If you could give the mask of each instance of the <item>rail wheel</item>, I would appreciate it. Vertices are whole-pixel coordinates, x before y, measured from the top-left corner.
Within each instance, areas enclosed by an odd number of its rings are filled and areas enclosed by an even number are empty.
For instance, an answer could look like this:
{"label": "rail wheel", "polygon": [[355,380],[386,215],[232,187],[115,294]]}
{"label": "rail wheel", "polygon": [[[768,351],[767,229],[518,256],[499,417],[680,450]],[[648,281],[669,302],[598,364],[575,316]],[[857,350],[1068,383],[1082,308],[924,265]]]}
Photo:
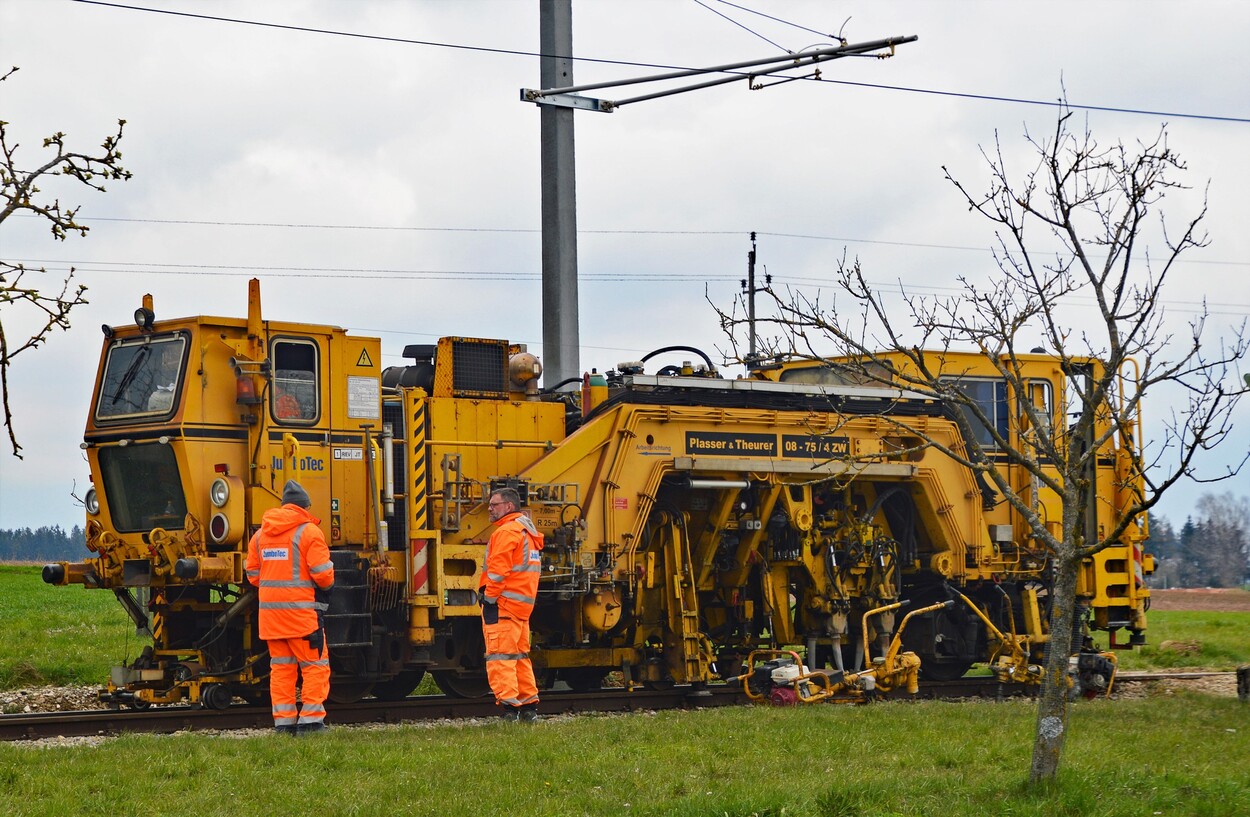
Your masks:
{"label": "rail wheel", "polygon": [[587,692],[599,690],[606,675],[606,671],[596,668],[567,668],[559,671],[558,679],[564,681],[574,692]]}
{"label": "rail wheel", "polygon": [[667,675],[662,678],[655,680],[644,680],[643,684],[646,689],[659,692],[665,692],[671,690],[675,685],[675,680],[671,675]]}
{"label": "rail wheel", "polygon": [[200,702],[202,707],[215,710],[223,710],[228,708],[233,700],[233,695],[225,684],[211,683],[202,686],[200,693]]}
{"label": "rail wheel", "polygon": [[372,693],[375,698],[385,701],[398,701],[407,697],[419,686],[425,675],[425,670],[420,669],[402,671],[393,678],[386,681],[378,682],[373,685]]}
{"label": "rail wheel", "polygon": [[329,649],[332,673],[328,699],[335,703],[355,703],[369,695],[374,685],[374,680],[368,680],[367,660],[363,650],[355,648]]}
{"label": "rail wheel", "polygon": [[331,702],[343,704],[354,703],[359,701],[371,693],[374,686],[373,682],[354,681],[340,682],[332,680],[328,697]]}
{"label": "rail wheel", "polygon": [[492,694],[486,676],[466,675],[449,670],[432,670],[432,675],[437,686],[447,695],[460,698],[480,698]]}
{"label": "rail wheel", "polygon": [[717,656],[715,664],[717,673],[723,681],[728,681],[742,674],[744,666],[742,653],[732,650],[722,650]]}

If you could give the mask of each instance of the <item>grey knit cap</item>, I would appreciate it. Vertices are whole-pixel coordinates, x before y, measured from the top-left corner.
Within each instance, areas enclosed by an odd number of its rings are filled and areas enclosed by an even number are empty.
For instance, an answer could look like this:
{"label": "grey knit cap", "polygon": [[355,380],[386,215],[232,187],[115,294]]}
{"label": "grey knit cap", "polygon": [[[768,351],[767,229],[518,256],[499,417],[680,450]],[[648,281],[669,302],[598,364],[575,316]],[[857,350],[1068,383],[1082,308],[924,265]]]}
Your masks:
{"label": "grey knit cap", "polygon": [[309,508],[312,503],[309,496],[299,483],[293,480],[288,480],[285,485],[282,500],[283,504],[292,504],[304,508]]}

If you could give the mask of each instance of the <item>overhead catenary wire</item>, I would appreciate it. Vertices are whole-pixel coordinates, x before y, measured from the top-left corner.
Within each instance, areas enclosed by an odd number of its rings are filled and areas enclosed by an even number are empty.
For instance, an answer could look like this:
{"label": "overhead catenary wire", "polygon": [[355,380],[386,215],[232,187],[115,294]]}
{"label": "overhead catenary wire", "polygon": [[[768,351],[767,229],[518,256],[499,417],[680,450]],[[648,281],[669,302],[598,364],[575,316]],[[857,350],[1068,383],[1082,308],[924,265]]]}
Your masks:
{"label": "overhead catenary wire", "polygon": [[[61,265],[65,270],[72,266],[79,272],[100,272],[122,274],[208,275],[234,277],[249,276],[257,273],[278,274],[285,277],[341,279],[345,276],[366,280],[505,280],[510,281],[539,280],[542,274],[538,271],[476,270],[424,270],[335,267],[311,267],[245,264],[204,264],[84,260],[70,261],[59,259],[14,259],[18,264]],[[737,272],[709,275],[705,272],[689,273],[649,273],[631,272],[627,273],[583,273],[580,278],[592,281],[680,281],[737,280]]]}
{"label": "overhead catenary wire", "polygon": [[[449,47],[522,56],[541,56],[532,52],[485,48],[467,45],[356,34],[331,30],[219,17],[165,9],[155,9],[100,0],[75,0],[87,4],[251,25],[316,33],[358,37],[426,46]],[[464,280],[466,276],[479,276],[480,280],[516,275],[506,271],[387,270],[268,268],[269,272],[283,272],[323,277],[346,274],[403,277],[419,276],[427,280]],[[909,247],[983,253],[989,250],[983,246],[964,246],[798,234],[760,231],[761,235],[805,240],[832,241],[855,244]],[[1001,96],[991,96],[920,89],[902,86],[834,80],[822,81],[866,88],[956,96],[964,98],[1037,105],[1053,105],[1062,103]],[[391,227],[372,225],[262,225],[313,227],[325,229],[396,230],[461,232],[540,233],[537,229],[456,227]],[[744,231],[708,231],[582,230],[583,234],[728,235],[737,234]],[[600,277],[592,273],[583,273],[584,279],[605,281],[650,280],[643,274],[633,273],[628,275]],[[1246,262],[1186,258],[1181,263],[1247,266]],[[212,267],[204,265],[186,265],[201,270],[219,269],[225,272],[215,274],[241,274],[238,267]],[[583,61],[642,66],[651,64],[589,58],[574,58]],[[1128,109],[1068,104],[1068,107],[1112,111],[1124,111]],[[1217,119],[1227,121],[1250,121],[1246,119],[1202,116],[1197,118]],[[686,280],[683,276],[663,275],[664,279],[679,281]],[[132,265],[136,262],[115,262],[113,266]],[[1149,111],[1129,110],[1133,113],[1159,113]],[[243,222],[233,222],[231,226],[244,226]],[[737,8],[749,10],[731,3],[725,4]],[[808,279],[821,283],[823,279]],[[523,277],[510,280],[529,280]]]}
{"label": "overhead catenary wire", "polygon": [[742,23],[717,10],[712,8],[701,0],[693,0],[697,5],[722,18],[734,25],[739,27],[758,38],[787,53],[793,54],[793,51],[784,47]]}
{"label": "overhead catenary wire", "polygon": [[756,15],[778,23],[796,28],[816,35],[828,37],[839,40],[843,39],[840,34],[835,34],[821,31],[792,22],[748,7],[733,3],[728,0],[716,0],[718,3]]}
{"label": "overhead catenary wire", "polygon": [[[328,224],[289,222],[262,222],[114,217],[79,217],[81,223],[106,222],[199,226],[364,231],[378,231],[446,233],[489,233],[541,235],[540,228],[496,227],[481,227]],[[801,240],[970,252],[990,252],[988,246],[958,245],[854,237],[755,230],[761,236]],[[728,236],[743,236],[752,230],[672,230],[639,228],[629,229],[594,229],[578,228],[578,235]],[[1250,261],[1185,258],[1181,263],[1232,266],[1250,266]],[[17,214],[18,218],[40,218],[29,214]]]}
{"label": "overhead catenary wire", "polygon": [[[289,31],[411,45],[533,58],[546,56],[539,52],[517,49],[508,49],[352,32],[289,24],[275,23],[168,9],[155,8],[103,0],[71,0],[77,3],[133,11]],[[1062,100],[1036,100],[1014,97],[846,81],[809,77],[797,77],[807,81],[975,100],[1152,116],[1159,117],[1250,124],[1250,117],[1242,117],[1174,112],[1101,105],[1091,105]],[[681,71],[701,70],[683,66],[589,57],[561,55],[560,58],[576,62]],[[745,78],[749,73],[740,73]]]}
{"label": "overhead catenary wire", "polygon": [[[322,268],[239,265],[164,264],[160,263],[87,261],[75,262],[29,259],[22,263],[55,264],[63,265],[59,271],[55,268],[45,271],[63,275],[71,266],[80,274],[141,275],[215,277],[251,277],[262,274],[274,279],[331,280],[452,281],[541,281],[541,271],[454,271],[376,270],[352,268]],[[736,283],[742,278],[737,271],[716,274],[668,272],[656,273],[586,273],[580,277],[588,283],[711,283],[715,282]],[[954,285],[903,283],[896,281],[868,281],[879,294],[892,297],[906,295],[954,295],[965,291],[962,286]],[[1204,300],[1184,300],[1166,299],[1163,305],[1180,312],[1250,317],[1250,304],[1222,303],[1212,307]],[[774,287],[815,287],[819,289],[835,287],[835,283],[829,276],[789,275],[772,275]],[[1070,300],[1075,305],[1093,305],[1093,297],[1073,296]]]}

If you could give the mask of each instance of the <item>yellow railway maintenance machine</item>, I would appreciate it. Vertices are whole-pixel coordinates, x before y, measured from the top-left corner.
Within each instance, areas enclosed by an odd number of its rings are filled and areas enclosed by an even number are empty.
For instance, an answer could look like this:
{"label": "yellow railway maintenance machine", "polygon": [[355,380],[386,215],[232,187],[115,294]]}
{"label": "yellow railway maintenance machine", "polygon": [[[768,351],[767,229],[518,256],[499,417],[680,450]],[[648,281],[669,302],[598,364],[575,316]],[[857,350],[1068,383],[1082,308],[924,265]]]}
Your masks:
{"label": "yellow railway maintenance machine", "polygon": [[[110,589],[153,642],[132,663],[115,668],[103,698],[127,707],[187,700],[215,707],[266,696],[268,657],[256,633],[256,595],[242,577],[247,541],[291,477],[305,485],[332,551],[337,579],[327,619],[334,700],[403,697],[430,671],[442,690],[462,697],[487,694],[476,582],[491,529],[485,502],[492,487],[513,486],[546,538],[539,600],[533,618],[535,664],[543,681],[595,689],[609,673],[620,672],[628,685],[701,684],[741,675],[755,651],[801,648],[808,671],[822,670],[822,688],[863,696],[866,687],[914,686],[917,678],[950,678],[984,661],[1004,680],[1033,683],[1046,639],[1049,563],[1007,504],[990,501],[972,472],[900,435],[880,416],[890,412],[954,448],[962,444],[949,407],[900,389],[828,382],[829,368],[786,360],[727,380],[698,349],[664,347],[703,358],[645,373],[643,362],[585,375],[581,395],[540,391],[538,360],[507,341],[456,337],[404,349],[409,365],[381,369],[379,339],[351,337],[340,328],[263,319],[258,281],[251,281],[246,318],[201,317],[156,321],[148,295],[132,326],[107,328],[84,443],[94,485],[86,496],[88,560],[46,566],[46,582]],[[1134,536],[1089,562],[1079,591],[1083,626],[1140,635],[1145,627],[1144,530],[1133,526]],[[1113,440],[1098,461],[1091,525],[1105,526],[1126,500],[1126,455]],[[1006,433],[1017,433],[1007,386],[975,355],[949,355],[947,364],[974,386]],[[1061,422],[1066,379],[1055,358],[1035,354],[1029,398]],[[1060,519],[1056,498],[1014,476],[1050,519]],[[1109,661],[1082,657],[1093,683],[1109,680]]]}

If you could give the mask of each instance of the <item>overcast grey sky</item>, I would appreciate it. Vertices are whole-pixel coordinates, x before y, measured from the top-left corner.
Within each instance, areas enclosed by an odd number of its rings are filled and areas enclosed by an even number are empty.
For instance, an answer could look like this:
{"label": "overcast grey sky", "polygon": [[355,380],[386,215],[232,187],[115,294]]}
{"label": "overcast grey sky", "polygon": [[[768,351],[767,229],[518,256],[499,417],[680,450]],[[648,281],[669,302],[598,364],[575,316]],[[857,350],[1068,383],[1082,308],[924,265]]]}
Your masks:
{"label": "overcast grey sky", "polygon": [[[383,340],[384,365],[400,364],[402,346],[452,335],[504,337],[541,351],[538,111],[518,100],[518,89],[539,85],[537,0],[274,0],[263,2],[145,0],[132,5],[362,35],[358,37],[240,24],[61,0],[3,0],[0,4],[0,62],[22,70],[0,86],[0,113],[30,166],[45,135],[64,130],[72,146],[95,146],[125,117],[124,162],[135,178],[99,194],[72,187],[55,188],[92,228],[88,236],[55,243],[36,219],[11,218],[0,229],[0,257],[48,267],[50,287],[73,265],[91,300],[41,351],[20,357],[9,382],[24,461],[0,451],[0,528],[79,523],[88,470],[79,449],[101,342],[100,325],[126,323],[145,292],[153,294],[157,316],[246,314],[246,279],[259,276],[267,318],[337,324]],[[1023,134],[1053,130],[1054,108],[958,95],[1054,101],[1064,87],[1072,104],[1152,112],[1088,111],[1088,124],[1103,144],[1152,138],[1166,122],[1172,146],[1188,161],[1193,194],[1169,196],[1166,212],[1178,222],[1191,216],[1208,193],[1210,248],[1193,253],[1165,297],[1176,330],[1208,301],[1207,343],[1219,343],[1250,311],[1250,56],[1250,2],[925,2],[741,1],[774,21],[714,0],[573,0],[574,51],[580,57],[668,66],[718,65],[826,43],[839,30],[852,42],[918,34],[890,60],[846,59],[823,65],[824,82],[794,82],[751,93],[743,83],[576,117],[582,367],[604,370],[668,344],[725,348],[706,296],[728,305],[744,274],[749,232],[758,231],[759,262],[777,283],[817,289],[844,255],[859,258],[871,280],[935,298],[952,292],[958,275],[992,281],[992,230],[967,210],[941,171],[943,165],[973,190],[983,189],[987,172],[979,151],[999,136],[1018,170],[1027,167]],[[1179,525],[1204,489],[1250,494],[1250,473],[1218,486],[1180,485],[1160,510]],[[1250,406],[1241,407],[1237,435],[1203,463],[1210,472],[1245,455],[1250,439]],[[579,61],[578,83],[637,76],[655,70]],[[508,54],[379,40],[377,36],[512,51]],[[1147,429],[1168,407],[1146,405]],[[1093,314],[1073,303],[1074,329]],[[22,330],[6,312],[6,332]]]}

